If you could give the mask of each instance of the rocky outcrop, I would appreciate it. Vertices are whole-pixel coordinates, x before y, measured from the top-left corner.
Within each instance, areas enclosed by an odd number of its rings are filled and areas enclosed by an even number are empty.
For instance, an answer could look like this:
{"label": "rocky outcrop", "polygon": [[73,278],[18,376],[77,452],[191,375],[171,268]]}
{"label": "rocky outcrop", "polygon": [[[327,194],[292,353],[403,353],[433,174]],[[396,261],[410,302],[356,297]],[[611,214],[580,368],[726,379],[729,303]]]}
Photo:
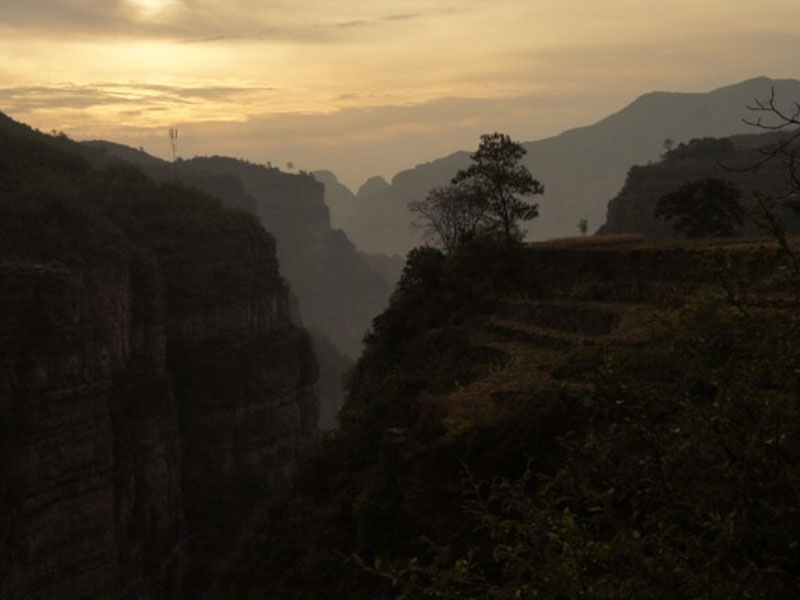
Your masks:
{"label": "rocky outcrop", "polygon": [[[639,232],[652,237],[668,237],[677,235],[671,223],[655,218],[655,209],[660,198],[675,191],[688,182],[711,178],[731,181],[742,193],[741,203],[752,214],[755,202],[755,193],[779,198],[786,195],[788,183],[786,167],[780,159],[764,162],[764,155],[760,150],[774,147],[781,137],[772,133],[758,135],[745,135],[719,139],[709,138],[691,140],[688,144],[682,144],[668,153],[658,163],[630,167],[624,186],[617,195],[608,202],[606,223],[598,230],[599,234]],[[777,207],[775,212],[792,232],[800,231],[800,220],[795,212]],[[754,220],[747,218],[738,234],[755,235],[762,233]]]}
{"label": "rocky outcrop", "polygon": [[0,130],[0,406],[0,598],[198,598],[256,505],[278,492],[316,436],[317,404],[313,389],[317,371],[308,336],[290,318],[288,290],[278,271],[274,241],[250,215],[225,209],[208,196],[174,186],[154,184],[133,169],[116,167],[99,172],[32,133]]}

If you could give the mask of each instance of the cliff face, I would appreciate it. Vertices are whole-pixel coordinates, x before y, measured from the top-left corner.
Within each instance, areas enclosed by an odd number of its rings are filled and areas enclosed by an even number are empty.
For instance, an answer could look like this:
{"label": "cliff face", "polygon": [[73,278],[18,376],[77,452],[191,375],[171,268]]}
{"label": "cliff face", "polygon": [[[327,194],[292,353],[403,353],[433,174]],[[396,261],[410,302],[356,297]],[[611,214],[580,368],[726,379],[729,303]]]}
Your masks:
{"label": "cliff face", "polygon": [[147,311],[152,319],[134,319],[154,297],[134,279],[154,279],[153,271],[135,273],[124,265],[79,270],[44,265],[4,266],[2,272],[3,331],[2,336],[2,441],[3,503],[5,522],[0,580],[3,598],[105,597],[119,591],[125,596],[156,597],[160,590],[176,593],[185,564],[184,542],[186,530],[180,507],[183,500],[180,482],[181,452],[174,399],[164,365],[163,313]]}
{"label": "cliff face", "polygon": [[316,436],[317,404],[313,391],[316,368],[307,335],[290,319],[288,291],[279,274],[274,242],[251,216],[223,209],[209,197],[173,186],[159,185],[124,167],[98,172],[34,135],[0,131],[0,432],[0,598],[134,598],[197,597],[214,575],[214,567],[246,522],[255,503],[278,490]]}
{"label": "cliff face", "polygon": [[[358,250],[343,231],[332,228],[326,186],[336,181],[332,174],[322,172],[319,180],[307,173],[294,174],[233,158],[217,156],[180,160],[173,165],[137,150],[109,142],[97,141],[81,144],[86,158],[95,165],[108,165],[120,160],[137,164],[157,180],[174,181],[194,186],[219,199],[226,206],[241,209],[257,216],[263,225],[277,239],[277,253],[282,272],[290,285],[302,322],[311,331],[322,374],[318,388],[321,406],[320,427],[327,429],[336,426],[336,416],[342,403],[341,378],[362,349],[362,342],[374,316],[384,309],[402,267],[402,258],[365,254]],[[339,184],[339,191],[346,194],[348,190]]]}
{"label": "cliff face", "polygon": [[213,189],[205,185],[209,174],[236,176],[253,200],[252,212],[257,214],[265,228],[274,234],[278,243],[278,259],[294,293],[298,298],[303,322],[312,330],[322,333],[343,353],[354,359],[360,353],[362,339],[373,317],[383,310],[394,283],[387,281],[372,269],[365,258],[341,230],[331,228],[330,213],[325,203],[325,186],[309,175],[283,173],[278,170],[223,157],[209,157],[182,161],[178,167],[180,178],[213,194],[229,204],[236,202],[231,190]]}

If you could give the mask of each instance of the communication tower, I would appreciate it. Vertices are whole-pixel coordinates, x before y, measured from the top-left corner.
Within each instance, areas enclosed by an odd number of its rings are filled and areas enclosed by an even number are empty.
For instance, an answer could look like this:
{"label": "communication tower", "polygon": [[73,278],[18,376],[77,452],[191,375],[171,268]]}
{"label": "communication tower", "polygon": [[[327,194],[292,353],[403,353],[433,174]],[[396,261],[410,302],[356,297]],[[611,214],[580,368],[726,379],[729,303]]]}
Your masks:
{"label": "communication tower", "polygon": [[169,133],[172,155],[172,163],[173,177],[177,182],[177,177],[176,162],[178,146],[178,132],[177,128],[170,128]]}
{"label": "communication tower", "polygon": [[177,158],[178,136],[178,132],[177,128],[169,128],[169,135],[171,146],[172,154],[172,158],[173,164]]}

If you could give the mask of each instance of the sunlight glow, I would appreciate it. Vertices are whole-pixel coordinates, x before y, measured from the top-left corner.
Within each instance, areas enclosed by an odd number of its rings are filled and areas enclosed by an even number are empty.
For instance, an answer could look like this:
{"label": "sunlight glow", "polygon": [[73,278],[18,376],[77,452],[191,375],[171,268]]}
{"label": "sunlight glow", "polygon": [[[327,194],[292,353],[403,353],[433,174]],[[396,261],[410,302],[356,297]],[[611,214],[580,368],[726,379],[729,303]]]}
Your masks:
{"label": "sunlight glow", "polygon": [[[164,127],[178,125],[188,134],[190,123],[212,152],[223,142],[237,156],[246,151],[266,155],[260,148],[275,139],[298,159],[304,152],[322,163],[320,148],[366,148],[369,143],[386,152],[382,172],[407,166],[399,161],[435,156],[431,139],[443,153],[472,143],[480,132],[504,129],[517,138],[534,139],[599,119],[650,90],[685,91],[707,90],[759,75],[797,77],[798,20],[786,19],[798,0],[709,0],[675,0],[655,5],[634,0],[563,0],[557,4],[543,0],[444,0],[382,0],[376,3],[348,0],[119,0],[110,11],[99,1],[47,0],[47,4],[61,9],[42,14],[32,2],[7,2],[0,23],[0,111],[45,131],[59,129],[80,140],[95,136],[140,141],[138,129],[158,131],[160,145]],[[379,164],[374,148],[351,162],[362,177]],[[412,157],[412,148],[420,148],[426,154]]]}
{"label": "sunlight glow", "polygon": [[164,11],[172,1],[170,0],[129,0],[130,3],[142,16],[149,17],[155,16]]}

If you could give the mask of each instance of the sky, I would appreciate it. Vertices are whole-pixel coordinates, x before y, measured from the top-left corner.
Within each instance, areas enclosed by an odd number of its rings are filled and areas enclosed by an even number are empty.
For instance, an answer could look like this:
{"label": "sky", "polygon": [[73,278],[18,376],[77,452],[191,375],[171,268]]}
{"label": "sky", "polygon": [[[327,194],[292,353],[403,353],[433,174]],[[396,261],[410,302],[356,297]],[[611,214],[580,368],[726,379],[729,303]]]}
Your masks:
{"label": "sky", "polygon": [[328,169],[354,189],[372,174],[390,178],[398,171],[461,149],[474,150],[482,133],[501,131],[520,141],[532,141],[599,120],[652,90],[702,92],[757,76],[800,78],[800,27],[796,0],[672,0],[658,3],[651,0],[225,0],[0,0],[0,111],[44,131],[62,131],[76,140],[105,139],[140,147],[157,156],[170,158],[169,128],[177,128],[179,156],[222,154],[293,169]]}

